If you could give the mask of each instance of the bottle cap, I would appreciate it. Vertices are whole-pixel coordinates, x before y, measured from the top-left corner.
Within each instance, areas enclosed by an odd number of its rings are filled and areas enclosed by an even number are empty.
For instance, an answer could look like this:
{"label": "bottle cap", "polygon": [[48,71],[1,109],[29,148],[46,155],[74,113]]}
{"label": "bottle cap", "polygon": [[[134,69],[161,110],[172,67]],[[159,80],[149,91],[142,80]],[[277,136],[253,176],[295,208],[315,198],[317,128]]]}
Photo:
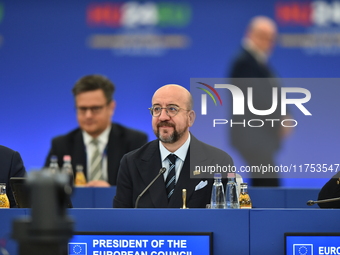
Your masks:
{"label": "bottle cap", "polygon": [[50,159],[52,162],[57,162],[58,161],[58,157],[56,155],[52,155]]}
{"label": "bottle cap", "polygon": [[236,174],[234,173],[228,173],[227,176],[227,178],[235,178],[236,176]]}
{"label": "bottle cap", "polygon": [[5,192],[6,190],[6,183],[0,183],[0,192]]}
{"label": "bottle cap", "polygon": [[69,155],[64,155],[63,160],[66,161],[71,161],[71,156]]}
{"label": "bottle cap", "polygon": [[222,174],[220,173],[215,173],[214,175],[214,179],[217,179],[222,178]]}

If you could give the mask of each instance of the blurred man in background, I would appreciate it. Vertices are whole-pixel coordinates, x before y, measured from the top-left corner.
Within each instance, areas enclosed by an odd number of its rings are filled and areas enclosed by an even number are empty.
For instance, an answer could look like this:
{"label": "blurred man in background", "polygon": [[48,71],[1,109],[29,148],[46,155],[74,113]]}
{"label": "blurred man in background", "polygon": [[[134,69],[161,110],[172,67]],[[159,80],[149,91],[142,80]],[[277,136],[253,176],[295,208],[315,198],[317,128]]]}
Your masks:
{"label": "blurred man in background", "polygon": [[[267,110],[271,108],[272,104],[272,87],[280,87],[273,71],[268,64],[268,59],[274,46],[277,35],[277,28],[275,22],[268,17],[258,16],[251,20],[246,32],[241,49],[239,53],[232,63],[229,75],[232,84],[235,85],[241,89],[246,99],[248,94],[247,87],[253,87],[253,104],[255,109]],[[290,128],[284,128],[279,124],[272,126],[271,122],[265,121],[265,119],[282,119],[280,112],[280,100],[278,106],[275,112],[269,115],[263,116],[259,116],[252,113],[245,107],[245,115],[237,115],[233,116],[233,121],[239,123],[245,120],[245,124],[251,119],[261,119],[265,124],[261,127],[250,127],[247,125],[233,125],[230,132],[232,145],[238,150],[249,166],[259,166],[268,165],[275,166],[274,159],[276,153],[280,147],[281,142],[284,136],[288,134]],[[266,174],[266,179],[260,174],[252,173],[252,186],[280,186],[279,177],[277,173]]]}
{"label": "blurred man in background", "polygon": [[16,204],[9,181],[11,177],[23,177],[26,175],[26,171],[21,157],[19,153],[15,151],[4,146],[0,146],[0,183],[5,183],[6,185],[6,193],[10,202],[10,207],[17,207]]}
{"label": "blurred man in background", "polygon": [[58,163],[61,168],[63,161],[63,156],[70,154],[74,173],[76,169],[76,165],[82,165],[88,182],[86,186],[105,187],[112,185],[116,185],[117,174],[121,158],[126,153],[138,148],[147,142],[147,135],[142,132],[128,128],[118,124],[110,122],[115,110],[116,104],[113,99],[113,95],[115,88],[112,82],[106,77],[99,75],[88,75],[77,81],[72,91],[75,99],[77,118],[80,127],[65,135],[55,137],[52,141],[52,146],[46,159],[45,166],[49,165],[51,156],[55,154],[58,158]]}

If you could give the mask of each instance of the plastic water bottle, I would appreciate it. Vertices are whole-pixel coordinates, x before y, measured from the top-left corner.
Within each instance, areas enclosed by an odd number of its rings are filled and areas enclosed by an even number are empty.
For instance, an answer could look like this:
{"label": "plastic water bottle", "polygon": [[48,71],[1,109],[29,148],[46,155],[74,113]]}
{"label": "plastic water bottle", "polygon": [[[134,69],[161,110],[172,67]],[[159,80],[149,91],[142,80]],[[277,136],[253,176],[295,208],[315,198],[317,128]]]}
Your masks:
{"label": "plastic water bottle", "polygon": [[59,170],[58,159],[56,155],[52,155],[50,159],[50,162],[48,170],[52,173],[54,174],[59,172]]}
{"label": "plastic water bottle", "polygon": [[228,173],[228,182],[226,188],[226,205],[227,209],[235,209],[239,208],[239,198],[238,189],[236,181],[236,174],[234,173]]}
{"label": "plastic water bottle", "polygon": [[224,189],[222,181],[222,176],[220,173],[216,173],[214,176],[214,182],[212,187],[211,200],[210,205],[211,203],[211,209],[225,209],[226,207],[226,202],[224,193]]}
{"label": "plastic water bottle", "polygon": [[64,161],[61,172],[68,175],[69,177],[70,188],[71,187],[73,187],[74,179],[74,175],[72,166],[71,161],[71,156],[69,155],[64,155],[63,160]]}

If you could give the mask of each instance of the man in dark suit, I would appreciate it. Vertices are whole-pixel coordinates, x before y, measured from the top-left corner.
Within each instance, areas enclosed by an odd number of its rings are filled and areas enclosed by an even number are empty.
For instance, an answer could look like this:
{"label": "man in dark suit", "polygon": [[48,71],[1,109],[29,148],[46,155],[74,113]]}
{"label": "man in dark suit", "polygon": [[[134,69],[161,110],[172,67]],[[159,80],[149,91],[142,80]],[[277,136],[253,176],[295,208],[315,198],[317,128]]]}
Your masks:
{"label": "man in dark suit", "polygon": [[[266,17],[259,16],[252,19],[249,26],[240,52],[233,61],[229,76],[232,84],[240,88],[247,99],[248,92],[246,88],[253,87],[253,104],[255,109],[264,110],[270,109],[272,105],[272,90],[275,86],[280,92],[280,87],[274,73],[267,63],[268,58],[274,45],[277,32],[275,22]],[[282,139],[290,132],[289,128],[283,128],[279,122],[275,122],[275,125],[265,119],[273,119],[278,120],[282,119],[279,106],[271,115],[260,116],[252,113],[245,106],[245,115],[234,115],[232,120],[237,123],[242,123],[245,119],[245,123],[252,119],[261,119],[264,124],[262,127],[255,127],[245,126],[238,124],[232,126],[230,134],[232,145],[238,150],[249,166],[256,166],[267,165],[275,166],[274,159],[276,153],[280,147]],[[260,178],[264,175],[252,173],[252,186],[280,186],[279,177],[277,173],[273,173],[267,174],[266,178]],[[278,95],[278,101],[280,99],[280,95]],[[277,104],[280,106],[280,100]],[[258,122],[254,125],[260,124]]]}
{"label": "man in dark suit", "polygon": [[[340,172],[338,172],[324,185],[320,191],[318,196],[318,200],[321,200],[335,198],[339,198],[340,196]],[[331,202],[324,203],[320,203],[318,204],[320,208],[340,208],[340,200]]]}
{"label": "man in dark suit", "polygon": [[9,181],[11,177],[23,177],[26,175],[26,171],[21,157],[19,153],[8,148],[3,146],[0,146],[0,183],[5,183],[6,185],[6,191],[8,198],[10,202],[10,207],[17,207],[16,204]]}
{"label": "man in dark suit", "polygon": [[77,81],[72,91],[74,95],[75,99],[77,114],[77,119],[80,127],[65,135],[55,137],[52,141],[52,146],[46,159],[45,166],[49,165],[51,156],[55,154],[58,158],[58,163],[61,168],[64,155],[70,155],[74,173],[77,165],[82,165],[88,181],[87,186],[103,187],[112,185],[116,185],[117,174],[120,160],[124,154],[129,152],[138,148],[147,142],[147,134],[110,122],[116,106],[115,101],[112,99],[115,88],[112,82],[104,76],[98,75],[88,75]]}
{"label": "man in dark suit", "polygon": [[138,196],[159,173],[162,166],[167,169],[139,200],[138,207],[147,208],[179,208],[183,206],[182,197],[182,190],[186,188],[187,194],[187,206],[190,208],[205,208],[210,201],[213,180],[201,176],[200,172],[195,171],[196,166],[216,166],[217,162],[220,166],[233,166],[232,158],[226,153],[216,148],[206,144],[198,140],[189,132],[189,128],[193,125],[195,118],[195,113],[192,109],[192,98],[189,92],[184,88],[178,85],[169,84],[162,87],[156,91],[152,99],[152,106],[150,109],[152,116],[152,124],[153,130],[158,139],[148,143],[139,149],[125,155],[122,160],[118,174],[116,195],[114,199],[114,207],[121,208],[132,208],[136,206],[136,200]]}

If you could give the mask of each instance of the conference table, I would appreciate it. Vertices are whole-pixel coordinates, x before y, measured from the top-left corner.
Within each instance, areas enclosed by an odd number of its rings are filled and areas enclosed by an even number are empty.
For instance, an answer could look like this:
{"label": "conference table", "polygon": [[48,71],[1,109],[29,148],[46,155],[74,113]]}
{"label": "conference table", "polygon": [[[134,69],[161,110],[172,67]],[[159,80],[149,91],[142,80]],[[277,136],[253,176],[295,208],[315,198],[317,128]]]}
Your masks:
{"label": "conference table", "polygon": [[[284,254],[284,233],[289,232],[340,232],[340,223],[338,219],[340,211],[336,209],[320,209],[316,207],[307,208],[289,208],[284,206],[296,205],[308,195],[308,199],[316,199],[317,190],[295,189],[291,190],[282,188],[277,189],[263,188],[249,189],[256,208],[250,209],[127,209],[99,208],[77,208],[68,209],[68,214],[75,220],[74,231],[119,232],[213,232],[213,254],[217,255],[234,254],[254,255],[273,254]],[[10,239],[11,233],[12,220],[30,215],[30,209],[0,209],[0,214],[3,219],[0,230],[0,246],[7,240],[6,247],[11,255],[17,254],[17,243]],[[99,206],[99,200],[104,200],[106,196],[111,197],[107,193],[114,193],[114,188],[102,189],[90,188],[76,189],[72,200],[76,208],[79,202],[77,197],[87,194],[86,205]],[[256,202],[258,196],[263,203],[262,205]],[[259,208],[264,204],[263,200],[267,202],[267,207]],[[280,208],[274,208],[274,205],[284,205]],[[110,201],[107,205],[112,204],[112,195]]]}
{"label": "conference table", "polygon": [[[317,200],[319,189],[288,188],[271,188],[249,187],[248,190],[252,200],[254,208],[317,208],[317,204],[312,207],[307,206],[306,202],[309,200]],[[116,192],[116,187],[112,187],[108,188],[76,188],[73,193],[72,200],[73,206],[76,208],[112,208],[112,202]]]}

